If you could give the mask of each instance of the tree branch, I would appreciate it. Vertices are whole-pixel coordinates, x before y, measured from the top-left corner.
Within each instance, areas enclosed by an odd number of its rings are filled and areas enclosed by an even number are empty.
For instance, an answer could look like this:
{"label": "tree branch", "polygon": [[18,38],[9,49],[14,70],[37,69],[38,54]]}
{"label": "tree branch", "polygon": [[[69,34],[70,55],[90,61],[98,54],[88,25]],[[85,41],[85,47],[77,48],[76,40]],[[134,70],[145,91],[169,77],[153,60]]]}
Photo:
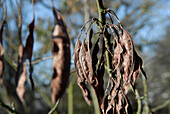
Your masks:
{"label": "tree branch", "polygon": [[170,104],[170,100],[166,101],[164,103],[153,108],[152,107],[152,112],[155,112],[166,107]]}
{"label": "tree branch", "polygon": [[0,100],[0,106],[4,108],[12,113],[19,114],[14,107],[11,107],[5,104]]}

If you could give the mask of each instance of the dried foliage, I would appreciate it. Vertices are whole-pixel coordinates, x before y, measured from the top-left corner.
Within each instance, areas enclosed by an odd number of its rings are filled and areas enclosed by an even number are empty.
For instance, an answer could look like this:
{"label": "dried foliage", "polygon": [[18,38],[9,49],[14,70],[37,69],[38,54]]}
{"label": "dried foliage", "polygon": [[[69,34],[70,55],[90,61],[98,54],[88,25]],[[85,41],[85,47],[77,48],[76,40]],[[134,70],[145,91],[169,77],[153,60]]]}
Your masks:
{"label": "dried foliage", "polygon": [[[96,94],[98,101],[100,112],[105,114],[108,113],[116,113],[120,114],[124,113],[128,114],[132,114],[133,112],[130,102],[126,95],[130,89],[130,85],[135,88],[134,84],[138,77],[141,70],[145,77],[147,77],[142,67],[143,62],[136,52],[134,44],[133,39],[129,33],[129,32],[124,29],[115,13],[111,10],[106,10],[106,13],[115,17],[119,24],[117,25],[108,23],[102,26],[103,30],[96,33],[99,33],[97,41],[94,43],[90,42],[93,38],[94,34],[91,28],[88,41],[86,35],[82,45],[80,40],[81,34],[76,44],[74,52],[75,55],[74,60],[75,66],[77,73],[77,82],[83,92],[83,96],[88,104],[90,103],[90,94],[88,90],[88,83],[94,90]],[[109,29],[110,29],[112,35],[114,40],[114,46],[112,51],[112,45],[106,46],[104,45],[106,40],[103,39],[111,36],[104,33]],[[104,90],[104,82],[103,80],[105,65],[108,71],[109,78],[107,84],[112,86]],[[107,50],[112,56],[112,65],[111,69],[107,68],[107,64],[105,62],[105,56]],[[86,23],[91,22],[91,25],[88,27],[91,27],[94,20],[101,27],[99,19],[93,18]],[[102,49],[100,52],[99,43],[100,38],[102,41]],[[93,44],[92,57],[90,54],[90,50]],[[98,56],[100,53],[101,57],[99,59]],[[81,30],[83,31],[84,25]],[[111,23],[113,20],[111,17]]]}
{"label": "dried foliage", "polygon": [[78,40],[76,43],[75,48],[75,53],[74,51],[75,55],[74,57],[75,67],[78,73],[77,74],[77,83],[80,87],[82,90],[83,95],[86,102],[90,105],[91,101],[91,97],[90,92],[87,86],[87,81],[84,74],[83,75],[83,70],[81,66],[80,61],[79,55],[81,46],[82,45],[80,40],[80,36]]}
{"label": "dried foliage", "polygon": [[51,83],[52,93],[52,103],[55,104],[58,99],[61,98],[65,91],[68,84],[69,77],[70,73],[70,44],[69,37],[67,32],[66,27],[61,16],[57,10],[56,10],[54,6],[53,7],[53,12],[55,19],[56,23],[53,34],[53,71],[53,75]]}

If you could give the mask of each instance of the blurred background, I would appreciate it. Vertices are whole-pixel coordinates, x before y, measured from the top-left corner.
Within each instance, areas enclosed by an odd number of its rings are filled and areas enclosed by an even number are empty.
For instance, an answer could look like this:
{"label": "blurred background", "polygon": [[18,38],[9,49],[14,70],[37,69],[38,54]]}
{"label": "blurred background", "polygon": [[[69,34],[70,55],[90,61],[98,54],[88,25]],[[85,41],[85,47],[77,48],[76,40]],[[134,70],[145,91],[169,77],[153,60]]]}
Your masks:
{"label": "blurred background", "polygon": [[[3,36],[3,42],[5,50],[4,59],[5,57],[3,80],[4,78],[4,84],[0,86],[0,101],[1,101],[8,105],[16,107],[16,110],[21,113],[38,114],[36,113],[46,114],[51,108],[51,91],[50,84],[53,71],[52,66],[52,34],[54,26],[54,19],[52,11],[51,0],[35,0],[34,9],[35,7],[35,28],[34,37],[35,39],[33,56],[32,58],[34,71],[33,72],[33,77],[35,85],[35,89],[33,92],[28,78],[25,85],[26,91],[24,97],[27,105],[24,109],[16,94],[15,87],[15,81],[16,67],[18,55],[18,48],[19,44],[18,35],[18,18],[17,3],[21,4],[21,8],[23,21],[22,36],[24,46],[28,33],[28,29],[27,27],[32,20],[32,0],[1,0],[0,5],[0,22],[3,18],[3,8],[6,3],[7,9],[7,23],[5,24]],[[123,26],[132,36],[136,45],[135,46],[139,54],[144,59],[144,67],[148,78],[145,85],[147,89],[144,89],[142,76],[136,81],[140,97],[143,99],[144,93],[147,93],[149,108],[156,114],[170,114],[170,41],[170,0],[103,0],[105,8],[108,8],[115,11]],[[71,42],[71,53],[72,57],[71,64],[70,84],[64,95],[61,99],[57,109],[58,114],[70,114],[80,114],[82,113],[87,114],[96,113],[94,105],[88,106],[83,98],[82,93],[76,82],[76,73],[74,72],[74,66],[73,55],[74,46],[80,33],[80,30],[86,21],[94,17],[98,17],[98,13],[97,9],[96,0],[54,0],[55,7],[59,10],[63,17],[67,27]],[[128,95],[135,113],[137,110],[137,102],[134,94],[130,91]],[[6,109],[0,107],[0,114],[4,114],[9,113]],[[29,68],[28,61],[26,61],[27,69]],[[146,101],[142,100],[142,104],[144,105]]]}

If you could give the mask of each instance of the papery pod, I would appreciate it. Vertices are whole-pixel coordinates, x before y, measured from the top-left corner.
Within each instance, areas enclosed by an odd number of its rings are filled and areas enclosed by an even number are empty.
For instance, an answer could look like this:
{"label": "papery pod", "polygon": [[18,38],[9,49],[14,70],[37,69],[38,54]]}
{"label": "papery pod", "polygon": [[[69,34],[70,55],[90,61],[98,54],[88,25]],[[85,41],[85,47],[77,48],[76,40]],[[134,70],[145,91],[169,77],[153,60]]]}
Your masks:
{"label": "papery pod", "polygon": [[91,97],[89,89],[87,87],[87,80],[84,75],[83,72],[83,68],[82,70],[80,62],[79,58],[80,60],[79,56],[81,44],[80,38],[78,38],[78,39],[75,46],[74,54],[75,54],[74,58],[74,62],[77,73],[77,83],[81,89],[85,100],[87,103],[88,104],[90,105],[91,103]]}
{"label": "papery pod", "polygon": [[125,107],[124,105],[126,114],[133,114],[133,110],[130,102],[128,98],[126,98],[128,97],[124,95],[124,103]]}
{"label": "papery pod", "polygon": [[[112,59],[112,63],[114,70],[113,71],[114,73],[115,69],[116,71],[120,63],[121,58],[121,54],[123,51],[123,50],[120,43],[117,41],[121,39],[119,37],[121,36],[117,36],[117,38],[113,33],[114,37],[115,44],[114,47],[114,55]],[[111,26],[115,28],[116,31],[117,29],[113,26]],[[112,28],[110,28],[112,31],[113,32]]]}
{"label": "papery pod", "polygon": [[18,96],[23,104],[24,105],[26,105],[24,98],[25,88],[24,86],[27,78],[27,72],[26,67],[23,60],[22,61],[24,50],[24,48],[22,44],[20,44],[18,54],[19,54],[18,57],[18,63],[16,76],[15,81],[16,79],[16,84],[17,88],[16,86],[16,91],[18,95]]}
{"label": "papery pod", "polygon": [[131,83],[134,88],[134,84],[137,79],[139,75],[140,71],[140,69],[145,77],[146,78],[147,78],[146,74],[142,67],[143,63],[142,59],[140,58],[142,57],[139,57],[135,49],[135,48],[134,44],[133,39],[129,33],[128,31],[127,33],[131,39],[133,43],[133,50],[134,58],[133,59],[134,63],[133,61],[134,67],[133,72],[132,75],[131,79],[132,77],[131,82]]}
{"label": "papery pod", "polygon": [[116,108],[117,114],[123,114],[124,112],[124,106],[123,99],[124,101],[123,96],[123,91],[121,89],[118,93],[118,105],[117,103]]}
{"label": "papery pod", "polygon": [[134,46],[133,39],[130,38],[132,37],[130,37],[128,32],[124,29],[122,28],[123,35],[122,36],[121,38],[120,36],[120,42],[123,49],[123,53],[122,54],[123,58],[122,63],[122,69],[123,85],[125,93],[125,95],[128,91],[130,87],[131,76],[133,72],[134,64]]}
{"label": "papery pod", "polygon": [[32,60],[31,61],[33,50],[34,38],[33,34],[34,30],[34,17],[31,23],[30,23],[28,27],[29,29],[29,33],[27,37],[26,44],[25,49],[24,47],[24,52],[22,60],[24,63],[27,58],[29,61],[29,68],[30,66],[29,70],[30,74],[29,76],[32,88],[33,90],[34,88],[34,83],[32,78],[32,74],[33,70],[31,62]]}
{"label": "papery pod", "polygon": [[104,40],[102,37],[102,50],[100,60],[98,65],[97,74],[98,83],[99,85],[98,84],[99,90],[100,99],[102,99],[104,95],[104,78],[103,80],[105,70],[104,61],[104,55],[105,51],[104,47],[105,45],[104,44]]}
{"label": "papery pod", "polygon": [[53,5],[53,12],[55,19],[56,23],[53,34],[53,71],[53,75],[51,83],[52,93],[52,103],[55,104],[58,99],[61,98],[65,91],[68,84],[69,77],[70,73],[70,43],[68,34],[62,18],[61,16],[55,8]]}
{"label": "papery pod", "polygon": [[25,88],[24,86],[27,79],[27,70],[25,65],[23,65],[22,68],[22,74],[21,72],[20,77],[17,83],[17,86],[16,91],[18,95],[18,96],[25,107],[26,105],[24,98]]}
{"label": "papery pod", "polygon": [[93,29],[91,28],[89,35],[89,47],[91,50],[92,46],[92,41],[91,41],[93,34]]}
{"label": "papery pod", "polygon": [[79,57],[80,59],[81,66],[83,70],[83,72],[89,84],[93,86],[91,87],[95,87],[98,83],[96,77],[94,77],[93,73],[92,62],[90,54],[90,51],[88,46],[85,41],[85,39],[80,49]]}
{"label": "papery pod", "polygon": [[109,106],[108,101],[108,95],[106,95],[103,99],[103,100],[100,107],[101,107],[101,110],[103,114],[106,114],[107,108],[108,110],[108,104]]}
{"label": "papery pod", "polygon": [[[99,39],[98,39],[95,44],[93,49],[92,56],[92,64],[93,72],[96,72],[96,66],[98,62],[98,60],[97,55],[99,51],[99,47],[98,42],[99,44]],[[90,43],[89,46],[90,48]]]}

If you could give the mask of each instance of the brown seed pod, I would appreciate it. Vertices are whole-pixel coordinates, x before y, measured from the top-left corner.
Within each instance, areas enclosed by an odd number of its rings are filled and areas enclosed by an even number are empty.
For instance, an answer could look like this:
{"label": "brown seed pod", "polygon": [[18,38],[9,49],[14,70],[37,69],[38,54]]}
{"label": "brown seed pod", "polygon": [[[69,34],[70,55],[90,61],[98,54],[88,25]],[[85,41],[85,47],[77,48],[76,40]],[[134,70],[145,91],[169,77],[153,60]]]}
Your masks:
{"label": "brown seed pod", "polygon": [[29,64],[30,68],[29,69],[30,75],[29,76],[32,88],[33,90],[34,88],[34,83],[32,78],[32,74],[33,70],[31,62],[32,60],[31,61],[33,50],[34,38],[33,34],[34,30],[34,17],[31,23],[30,23],[28,27],[29,29],[29,33],[27,37],[26,44],[26,45],[24,49],[24,54],[22,59],[24,59],[22,61],[24,62],[27,58],[29,60]]}
{"label": "brown seed pod", "polygon": [[[117,37],[113,34],[114,36],[115,45],[114,46],[114,55],[112,59],[112,63],[114,70],[113,71],[114,73],[115,69],[116,71],[120,63],[121,58],[121,54],[123,51],[123,50],[120,43],[117,41],[120,40],[120,36],[117,36]],[[113,25],[111,26],[110,27],[110,28],[112,32],[112,33],[114,33],[112,29],[112,27],[116,30],[118,29]]]}
{"label": "brown seed pod", "polygon": [[133,44],[133,50],[134,58],[133,59],[134,63],[133,61],[134,67],[133,72],[132,75],[131,79],[132,77],[131,82],[131,83],[134,88],[134,84],[137,79],[139,75],[140,71],[140,69],[145,77],[146,78],[147,78],[146,74],[142,67],[143,63],[143,61],[140,56],[139,57],[135,49],[133,39],[129,33],[130,32],[127,32],[131,39]]}
{"label": "brown seed pod", "polygon": [[16,87],[17,85],[16,90],[16,91],[18,95],[18,96],[23,104],[23,105],[27,105],[25,103],[24,97],[25,89],[24,85],[26,81],[27,77],[27,73],[26,66],[25,67],[24,63],[22,59],[23,59],[24,48],[22,44],[20,44],[18,54],[18,63],[16,75],[15,79],[16,83]]}
{"label": "brown seed pod", "polygon": [[134,64],[134,46],[133,39],[131,39],[131,37],[129,33],[124,29],[122,28],[123,35],[122,36],[121,38],[120,36],[120,41],[122,48],[123,46],[123,50],[122,57],[123,55],[122,66],[122,71],[123,83],[125,94],[127,93],[130,87],[131,76],[133,72]]}
{"label": "brown seed pod", "polygon": [[91,102],[91,98],[89,89],[87,87],[87,80],[84,75],[83,72],[82,68],[81,67],[79,55],[81,44],[80,37],[79,37],[76,43],[74,52],[75,54],[74,58],[74,62],[77,73],[77,83],[81,89],[83,93],[84,98],[88,105],[89,103],[89,106]]}
{"label": "brown seed pod", "polygon": [[17,83],[17,86],[16,91],[18,95],[18,96],[25,107],[26,105],[24,98],[25,88],[24,86],[27,79],[27,70],[25,65],[23,64],[22,63],[23,66],[18,67],[22,70],[19,71],[23,70],[22,71],[20,74],[20,77]]}
{"label": "brown seed pod", "polygon": [[127,96],[124,95],[124,105],[126,114],[133,114],[133,110],[129,100],[127,97]]}
{"label": "brown seed pod", "polygon": [[[93,72],[96,72],[96,66],[98,62],[98,60],[97,55],[99,51],[99,47],[98,42],[99,44],[99,39],[98,39],[95,44],[93,49],[92,56],[92,64]],[[90,48],[90,43],[89,46]]]}
{"label": "brown seed pod", "polygon": [[85,39],[80,49],[79,57],[80,59],[80,63],[83,70],[83,72],[89,84],[93,86],[92,87],[96,86],[98,83],[96,77],[94,77],[93,73],[92,62],[90,54],[90,51],[88,46],[85,41]]}
{"label": "brown seed pod", "polygon": [[53,34],[53,70],[54,70],[52,79],[51,83],[52,93],[52,103],[55,104],[58,99],[61,98],[65,91],[68,84],[69,77],[70,73],[70,43],[68,34],[62,18],[61,16],[55,8],[53,5],[53,12],[55,19],[56,23]]}

